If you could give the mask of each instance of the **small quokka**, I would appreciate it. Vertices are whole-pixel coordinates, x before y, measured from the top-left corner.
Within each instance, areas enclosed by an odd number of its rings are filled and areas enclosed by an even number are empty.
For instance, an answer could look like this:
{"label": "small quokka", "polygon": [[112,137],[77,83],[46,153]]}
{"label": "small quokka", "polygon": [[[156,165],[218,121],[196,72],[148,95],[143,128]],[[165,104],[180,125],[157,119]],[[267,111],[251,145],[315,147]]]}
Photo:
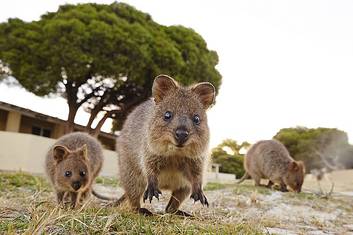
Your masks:
{"label": "small quokka", "polygon": [[283,144],[275,140],[264,140],[258,142],[251,146],[246,155],[244,162],[244,166],[246,173],[238,183],[240,183],[250,176],[255,182],[255,186],[261,186],[260,182],[261,178],[270,180],[267,187],[271,187],[275,183],[280,184],[280,191],[287,191],[287,185],[296,192],[300,192],[304,180],[305,172],[305,168],[303,162],[294,160],[289,153]]}
{"label": "small quokka", "polygon": [[85,133],[79,132],[68,134],[58,139],[56,143],[51,147],[46,156],[46,172],[56,192],[57,200],[59,204],[63,204],[63,198],[69,196],[71,199],[71,204],[73,208],[77,207],[80,201],[85,199],[91,194],[92,186],[102,167],[103,161],[103,154],[101,144],[96,139]]}
{"label": "small quokka", "polygon": [[172,195],[166,209],[166,213],[173,213],[186,216],[191,216],[187,213],[179,210],[181,204],[191,193],[191,198],[208,206],[208,201],[202,190],[203,173],[208,157],[209,130],[207,122],[206,110],[213,104],[215,97],[215,88],[211,83],[205,82],[189,87],[180,86],[175,80],[166,75],[160,75],[154,79],[152,90],[152,98],[138,106],[128,117],[117,140],[117,146],[120,182],[125,191],[122,198],[127,199],[134,210],[146,215],[152,215],[150,211],[145,208],[141,208],[141,200],[145,201],[147,199],[151,202],[153,197],[159,198],[162,190],[170,190]]}

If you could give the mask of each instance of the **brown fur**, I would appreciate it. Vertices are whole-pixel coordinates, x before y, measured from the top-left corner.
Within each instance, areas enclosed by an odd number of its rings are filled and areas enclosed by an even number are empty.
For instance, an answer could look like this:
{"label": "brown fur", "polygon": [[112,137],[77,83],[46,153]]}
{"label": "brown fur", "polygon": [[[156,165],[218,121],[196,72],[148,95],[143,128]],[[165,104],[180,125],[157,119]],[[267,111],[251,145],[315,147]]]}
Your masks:
{"label": "brown fur", "polygon": [[[173,79],[165,75],[160,75],[155,79],[152,90],[153,98],[141,104],[128,116],[117,142],[117,148],[119,159],[119,176],[121,184],[125,190],[125,195],[134,209],[142,213],[151,214],[145,209],[141,207],[141,198],[152,200],[154,195],[158,199],[161,190],[170,190],[172,195],[165,212],[186,214],[178,210],[181,204],[190,194],[195,201],[200,200],[202,204],[209,205],[202,191],[202,180],[207,156],[209,136],[207,121],[206,110],[213,102],[215,94],[215,88],[209,83],[200,83],[190,87],[179,86]],[[177,130],[186,130],[189,135],[185,143],[180,143],[176,136]],[[199,115],[201,121],[198,125],[192,122],[195,114]],[[163,120],[167,111],[172,112],[172,118],[168,120]]]}
{"label": "brown fur", "polygon": [[244,163],[244,167],[248,175],[255,180],[255,185],[260,185],[260,178],[269,179],[269,188],[275,183],[280,185],[282,191],[287,191],[287,185],[296,192],[300,192],[304,180],[305,170],[303,162],[299,161],[294,161],[283,144],[275,140],[264,140],[256,143],[251,147],[246,155]]}
{"label": "brown fur", "polygon": [[[66,195],[71,197],[71,203],[73,207],[76,207],[80,201],[86,199],[91,193],[93,182],[98,175],[102,167],[103,161],[103,154],[101,145],[97,140],[85,133],[76,132],[63,136],[57,140],[57,142],[51,147],[46,156],[46,172],[56,192],[58,203],[62,204],[63,200]],[[65,176],[65,172],[71,172],[71,176]],[[81,186],[76,190],[77,185]],[[85,175],[81,174],[85,171]]]}

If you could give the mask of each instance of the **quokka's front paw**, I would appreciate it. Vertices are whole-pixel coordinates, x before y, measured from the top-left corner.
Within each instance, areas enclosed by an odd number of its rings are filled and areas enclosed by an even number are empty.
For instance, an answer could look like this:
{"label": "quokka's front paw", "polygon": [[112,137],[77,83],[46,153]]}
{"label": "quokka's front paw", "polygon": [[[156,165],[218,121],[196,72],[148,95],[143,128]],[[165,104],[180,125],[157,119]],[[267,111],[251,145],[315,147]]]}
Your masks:
{"label": "quokka's front paw", "polygon": [[195,191],[191,194],[190,198],[194,199],[194,202],[200,201],[202,205],[207,205],[205,206],[209,207],[209,204],[207,199],[202,190],[203,189],[200,189]]}
{"label": "quokka's front paw", "polygon": [[143,201],[144,203],[147,198],[148,198],[151,204],[151,202],[154,196],[155,197],[159,200],[159,194],[162,194],[160,190],[154,185],[152,184],[148,184],[148,185],[143,197]]}

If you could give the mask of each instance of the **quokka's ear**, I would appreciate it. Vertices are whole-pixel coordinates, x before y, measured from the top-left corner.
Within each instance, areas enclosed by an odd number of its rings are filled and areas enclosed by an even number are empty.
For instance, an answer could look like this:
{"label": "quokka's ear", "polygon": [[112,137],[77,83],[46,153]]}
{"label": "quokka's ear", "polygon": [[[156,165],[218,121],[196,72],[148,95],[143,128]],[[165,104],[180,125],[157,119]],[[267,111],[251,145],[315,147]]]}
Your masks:
{"label": "quokka's ear", "polygon": [[79,155],[83,157],[85,159],[83,160],[88,160],[88,149],[86,144],[85,144],[79,149],[78,150]]}
{"label": "quokka's ear", "polygon": [[152,89],[152,95],[156,103],[158,103],[163,100],[163,99],[169,92],[173,91],[178,88],[178,85],[176,81],[172,78],[167,75],[160,75],[155,78]]}
{"label": "quokka's ear", "polygon": [[289,167],[289,171],[298,171],[299,170],[299,166],[297,162],[295,161],[294,161],[290,163],[288,169]]}
{"label": "quokka's ear", "polygon": [[65,159],[70,152],[70,150],[66,147],[62,145],[56,145],[55,147],[54,145],[53,152],[53,156],[56,162],[58,163]]}
{"label": "quokka's ear", "polygon": [[216,92],[215,88],[211,83],[207,82],[203,82],[195,85],[191,88],[192,91],[197,94],[199,98],[205,109],[206,109],[212,105],[214,103]]}

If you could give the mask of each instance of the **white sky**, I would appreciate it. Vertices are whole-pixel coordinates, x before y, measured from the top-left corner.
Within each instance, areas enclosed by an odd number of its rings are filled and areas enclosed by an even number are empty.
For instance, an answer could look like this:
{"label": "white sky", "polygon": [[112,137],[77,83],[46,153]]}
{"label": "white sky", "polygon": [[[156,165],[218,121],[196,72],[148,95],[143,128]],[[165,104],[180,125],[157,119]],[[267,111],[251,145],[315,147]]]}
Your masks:
{"label": "white sky", "polygon": [[[218,52],[220,62],[217,67],[223,76],[223,82],[216,104],[209,112],[209,123],[211,130],[211,146],[215,146],[227,137],[240,141],[247,140],[251,142],[272,137],[280,128],[297,126],[318,127],[336,127],[349,133],[351,143],[353,139],[353,94],[352,90],[353,66],[353,2],[335,0],[329,1],[317,0],[239,1],[220,0],[216,1],[200,0],[195,1],[181,0],[176,1],[156,0],[131,0],[126,2],[151,15],[158,23],[166,25],[178,24],[193,28],[205,38],[209,48]],[[42,14],[48,11],[56,11],[60,4],[66,3],[89,2],[81,1],[8,0],[0,2],[0,22],[10,17],[18,17],[24,20],[36,20]],[[8,89],[2,85],[0,89],[0,100],[7,101],[23,106],[32,105],[32,109],[65,118],[67,111],[66,105],[62,99],[58,98],[51,101],[42,101],[22,92],[17,88]],[[86,117],[81,113],[76,121],[85,124]],[[111,1],[93,1],[100,3],[111,3]]]}

